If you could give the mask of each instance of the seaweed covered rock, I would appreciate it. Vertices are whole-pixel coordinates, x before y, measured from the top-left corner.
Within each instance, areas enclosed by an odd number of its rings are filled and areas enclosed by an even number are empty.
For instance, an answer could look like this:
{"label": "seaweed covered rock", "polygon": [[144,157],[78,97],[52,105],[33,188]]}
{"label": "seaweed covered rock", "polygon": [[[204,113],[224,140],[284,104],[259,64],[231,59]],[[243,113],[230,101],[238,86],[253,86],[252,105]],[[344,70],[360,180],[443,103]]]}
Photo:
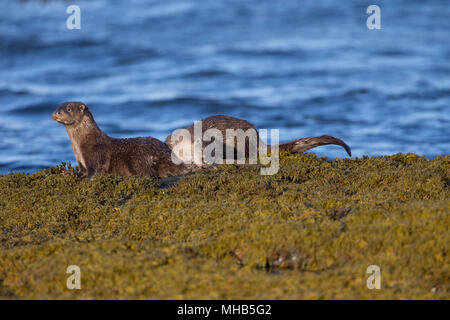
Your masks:
{"label": "seaweed covered rock", "polygon": [[[31,174],[16,173],[0,176],[0,298],[189,298],[313,299],[318,298],[449,298],[450,189],[450,156],[442,156],[431,160],[412,154],[329,161],[311,154],[297,155],[281,154],[279,173],[272,176],[261,176],[257,168],[226,165],[170,180],[159,181],[147,178],[98,176],[90,180],[73,175],[65,176],[60,173],[66,170],[77,170],[63,165]],[[67,290],[66,285],[66,267],[77,264],[82,270],[82,290]],[[368,290],[366,268],[377,264],[381,269],[381,290]]]}

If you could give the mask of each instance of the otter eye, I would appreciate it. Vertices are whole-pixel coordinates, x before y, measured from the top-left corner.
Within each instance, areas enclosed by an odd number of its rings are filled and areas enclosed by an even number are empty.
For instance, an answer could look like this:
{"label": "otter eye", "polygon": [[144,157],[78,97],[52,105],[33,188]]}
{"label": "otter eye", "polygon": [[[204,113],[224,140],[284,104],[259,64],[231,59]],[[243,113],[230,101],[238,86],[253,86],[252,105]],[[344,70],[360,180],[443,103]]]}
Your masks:
{"label": "otter eye", "polygon": [[71,112],[71,108],[67,108],[67,111],[70,112]]}

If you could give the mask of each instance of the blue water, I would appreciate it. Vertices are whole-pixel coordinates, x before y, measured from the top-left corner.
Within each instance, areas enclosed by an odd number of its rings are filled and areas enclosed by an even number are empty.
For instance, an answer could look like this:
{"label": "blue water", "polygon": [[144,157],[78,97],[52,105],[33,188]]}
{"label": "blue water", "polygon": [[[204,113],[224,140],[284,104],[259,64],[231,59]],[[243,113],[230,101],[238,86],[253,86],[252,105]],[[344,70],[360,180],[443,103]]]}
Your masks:
{"label": "blue water", "polygon": [[[0,0],[0,173],[15,171],[31,172],[67,161],[75,161],[64,127],[50,119],[51,113],[60,102],[73,100],[85,102],[91,109],[101,128],[113,137],[150,136],[162,139],[174,129],[212,114],[226,114],[245,118],[260,128],[279,128],[281,141],[326,133],[344,139],[352,148],[355,157],[413,152],[430,158],[450,152],[450,8],[448,1],[376,1],[294,0],[266,1],[260,0],[124,1],[102,0],[76,1],[34,1]],[[74,3],[81,7],[81,30],[66,29],[67,6]],[[381,6],[381,30],[368,30],[366,9],[371,3]],[[326,146],[312,150],[320,156],[345,157],[345,151],[338,147]]]}

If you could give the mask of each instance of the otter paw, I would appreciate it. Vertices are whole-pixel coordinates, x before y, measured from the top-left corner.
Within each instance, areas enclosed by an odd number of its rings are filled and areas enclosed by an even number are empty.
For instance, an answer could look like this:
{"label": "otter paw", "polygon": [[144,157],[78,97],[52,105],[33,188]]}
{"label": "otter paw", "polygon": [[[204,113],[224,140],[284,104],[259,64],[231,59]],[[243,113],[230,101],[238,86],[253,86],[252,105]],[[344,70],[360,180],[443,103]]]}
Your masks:
{"label": "otter paw", "polygon": [[69,176],[75,174],[73,172],[68,170],[64,170],[62,173],[63,176]]}
{"label": "otter paw", "polygon": [[77,172],[66,170],[65,169],[62,173],[63,176],[70,176],[74,175],[78,177],[80,177],[83,175],[79,172]]}

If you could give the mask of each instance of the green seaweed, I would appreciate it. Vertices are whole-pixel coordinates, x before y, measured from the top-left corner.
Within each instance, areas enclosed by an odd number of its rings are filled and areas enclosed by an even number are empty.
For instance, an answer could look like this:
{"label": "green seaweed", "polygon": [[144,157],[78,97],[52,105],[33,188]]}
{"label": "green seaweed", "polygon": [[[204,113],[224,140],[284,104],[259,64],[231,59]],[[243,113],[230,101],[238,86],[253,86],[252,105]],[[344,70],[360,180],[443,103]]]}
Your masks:
{"label": "green seaweed", "polygon": [[[65,164],[32,174],[15,173],[0,176],[0,298],[63,299],[109,298],[166,299],[392,299],[450,299],[449,262],[450,156],[443,156],[430,160],[413,154],[329,160],[310,154],[297,155],[281,154],[279,173],[272,176],[261,176],[258,168],[230,165],[207,169],[186,176],[158,181],[140,177],[97,176],[90,180],[77,176],[77,169]],[[66,267],[77,264],[81,269],[81,290],[66,289]],[[381,290],[368,290],[366,268],[374,264],[381,267]],[[66,169],[76,174],[62,175]]]}

